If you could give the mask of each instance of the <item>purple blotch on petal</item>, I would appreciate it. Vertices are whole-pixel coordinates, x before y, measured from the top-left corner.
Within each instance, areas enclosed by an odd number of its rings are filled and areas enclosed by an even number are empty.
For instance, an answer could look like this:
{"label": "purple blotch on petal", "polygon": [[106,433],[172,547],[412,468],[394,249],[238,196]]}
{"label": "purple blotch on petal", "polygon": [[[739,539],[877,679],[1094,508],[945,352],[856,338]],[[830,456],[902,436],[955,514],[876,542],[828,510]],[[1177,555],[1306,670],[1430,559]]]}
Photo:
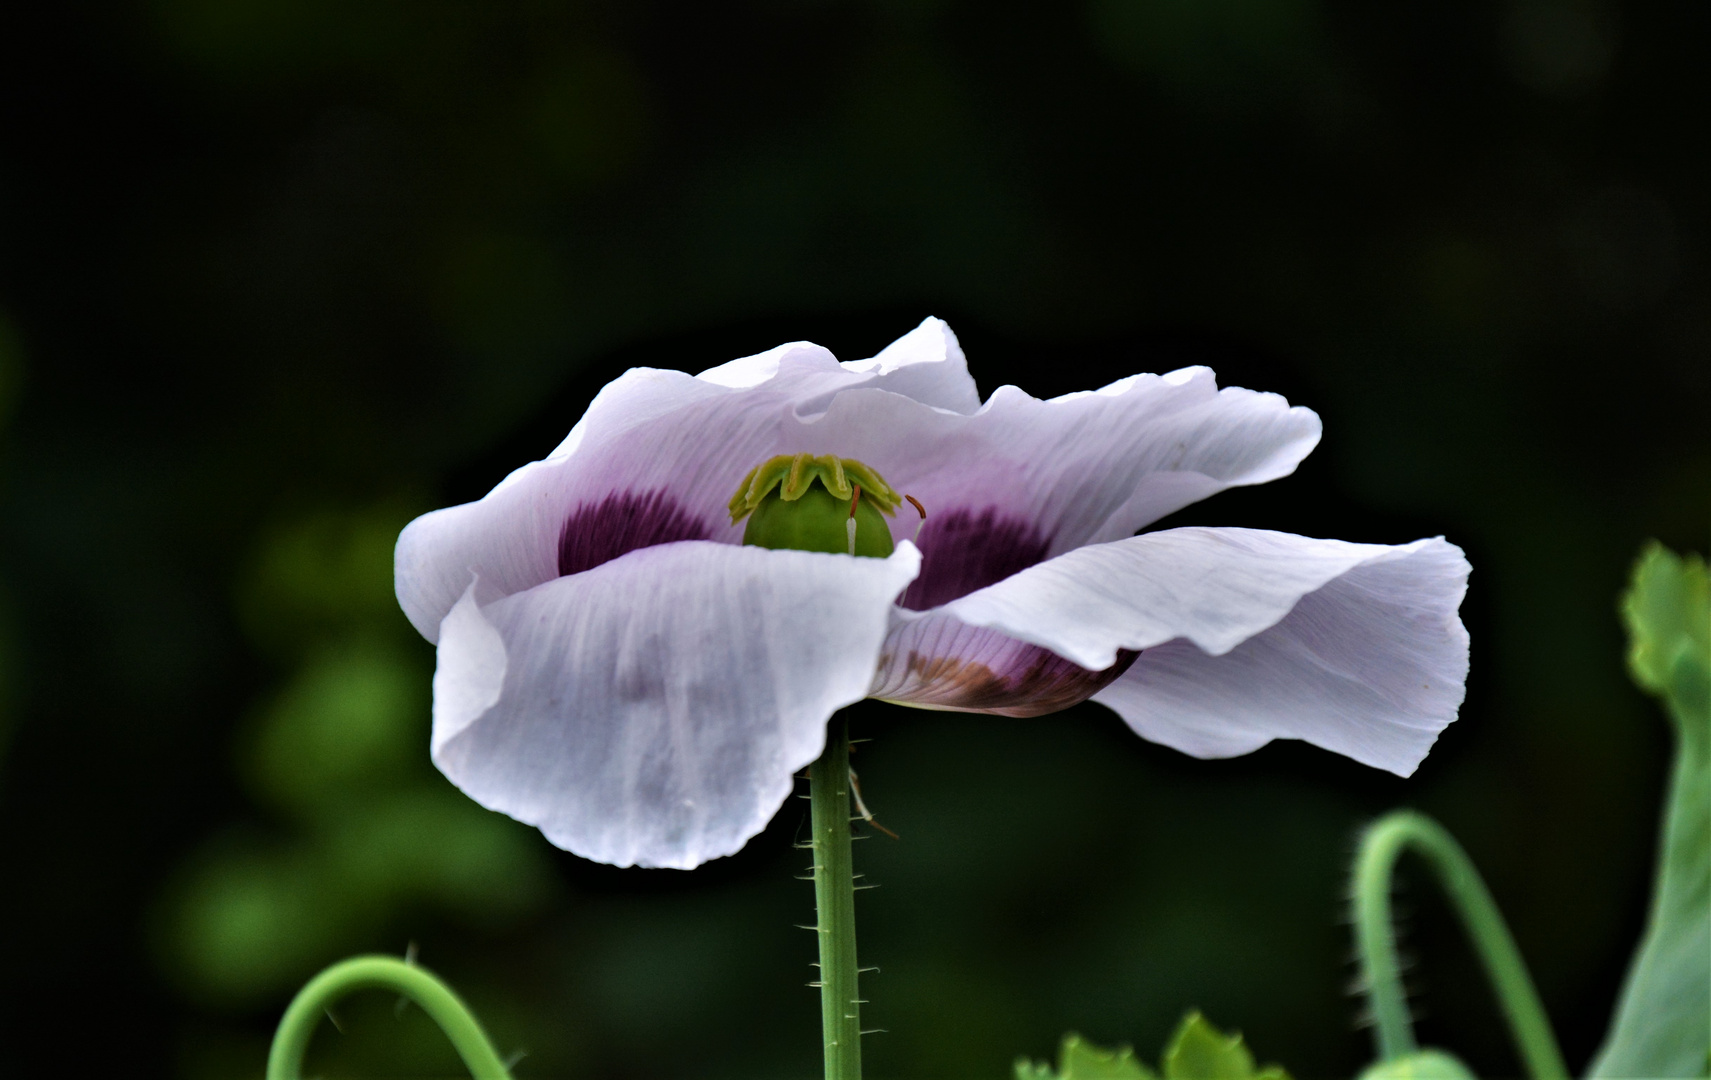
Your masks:
{"label": "purple blotch on petal", "polygon": [[583,572],[638,549],[677,541],[710,539],[713,533],[703,520],[684,511],[670,495],[661,491],[640,493],[624,492],[609,495],[596,504],[582,504],[568,517],[561,531],[558,552],[558,569],[561,576]]}
{"label": "purple blotch on petal", "polygon": [[956,509],[937,516],[930,513],[918,542],[923,558],[921,572],[899,601],[904,608],[920,611],[944,604],[1004,579],[1045,559],[1050,541],[1030,522],[1000,515],[996,508],[988,508],[977,514],[967,509]]}

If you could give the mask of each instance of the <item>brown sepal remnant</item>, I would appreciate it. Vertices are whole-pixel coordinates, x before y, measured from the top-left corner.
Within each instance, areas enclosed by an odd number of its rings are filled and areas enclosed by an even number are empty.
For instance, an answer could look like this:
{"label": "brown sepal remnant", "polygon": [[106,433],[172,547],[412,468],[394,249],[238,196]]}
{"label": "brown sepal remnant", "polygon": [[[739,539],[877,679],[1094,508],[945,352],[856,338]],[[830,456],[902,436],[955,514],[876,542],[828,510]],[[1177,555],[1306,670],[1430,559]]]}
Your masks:
{"label": "brown sepal remnant", "polygon": [[[1039,646],[1031,646],[1027,666],[1014,674],[1000,675],[987,665],[954,657],[928,657],[911,651],[907,671],[921,685],[904,704],[954,711],[978,712],[1017,717],[1033,717],[1060,711],[1091,697],[1125,673],[1140,654],[1133,650],[1120,650],[1111,668],[1093,672]],[[881,669],[889,665],[890,657],[881,659]]]}

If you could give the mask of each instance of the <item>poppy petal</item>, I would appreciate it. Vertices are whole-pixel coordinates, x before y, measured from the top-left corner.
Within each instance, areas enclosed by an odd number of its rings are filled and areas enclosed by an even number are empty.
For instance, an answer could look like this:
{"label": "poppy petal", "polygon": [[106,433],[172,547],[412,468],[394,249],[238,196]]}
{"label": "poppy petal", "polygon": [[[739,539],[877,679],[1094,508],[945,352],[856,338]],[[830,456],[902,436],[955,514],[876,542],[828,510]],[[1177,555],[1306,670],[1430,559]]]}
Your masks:
{"label": "poppy petal", "polygon": [[1395,560],[1437,545],[1461,555],[1443,540],[1424,540],[1398,547],[1309,538],[1265,530],[1192,527],[1157,532],[1070,551],[936,609],[973,626],[985,626],[1041,646],[1094,671],[1110,667],[1121,649],[1147,649],[1184,637],[1211,655],[1221,655],[1280,621],[1304,597],[1364,563]]}
{"label": "poppy petal", "polygon": [[1263,483],[1289,474],[1316,445],[1322,431],[1318,416],[1279,397],[1235,388],[1219,389],[1210,370],[1195,367],[1163,375],[1136,375],[1098,391],[1042,400],[1003,386],[973,415],[950,414],[865,388],[837,394],[822,415],[783,436],[792,446],[826,446],[876,467],[893,488],[918,498],[927,510],[920,526],[905,509],[894,520],[894,537],[916,539],[924,555],[923,573],[904,600],[905,607],[923,611],[1000,580],[1027,566],[1081,546],[1121,539],[1174,511],[1231,486]]}
{"label": "poppy petal", "polygon": [[1280,622],[1218,655],[1183,637],[1144,651],[1127,672],[1093,698],[1115,710],[1139,735],[1198,757],[1211,758],[1245,754],[1276,738],[1296,738],[1402,776],[1411,775],[1460,708],[1468,666],[1468,636],[1457,614],[1470,568],[1459,549],[1439,539],[1417,542],[1357,565],[1300,599]]}
{"label": "poppy petal", "polygon": [[908,543],[884,560],[689,541],[648,547],[510,596],[482,603],[483,582],[470,584],[440,626],[432,753],[442,771],[476,801],[538,827],[553,843],[588,858],[613,864],[688,868],[737,850],[773,816],[791,789],[793,775],[821,753],[829,715],[867,694],[894,599],[918,571],[919,553]]}
{"label": "poppy petal", "polygon": [[754,465],[779,453],[807,450],[858,457],[816,424],[830,403],[844,392],[862,388],[886,404],[884,430],[893,432],[917,415],[951,415],[949,408],[971,410],[978,401],[957,341],[942,322],[931,319],[871,360],[840,364],[820,346],[796,342],[692,376],[678,371],[634,368],[603,388],[567,438],[546,459],[517,469],[480,501],[436,511],[413,521],[400,536],[395,557],[395,588],[404,611],[424,637],[436,641],[439,624],[463,593],[472,571],[499,596],[520,592],[648,545],[696,538],[739,543],[743,527],[731,523],[725,506],[739,481]]}

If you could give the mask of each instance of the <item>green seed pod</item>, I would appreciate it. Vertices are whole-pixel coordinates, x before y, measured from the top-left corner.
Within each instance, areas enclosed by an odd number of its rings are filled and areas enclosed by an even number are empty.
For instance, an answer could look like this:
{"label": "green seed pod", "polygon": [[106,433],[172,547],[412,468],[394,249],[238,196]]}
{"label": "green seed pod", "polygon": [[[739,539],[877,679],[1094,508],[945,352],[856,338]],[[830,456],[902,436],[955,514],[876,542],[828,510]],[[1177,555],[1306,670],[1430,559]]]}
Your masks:
{"label": "green seed pod", "polygon": [[[733,523],[749,516],[742,543],[774,549],[790,549],[881,558],[889,557],[895,548],[884,515],[893,515],[900,499],[877,472],[855,460],[800,454],[778,456],[756,467],[742,482],[729,505]],[[854,520],[853,542],[849,523]]]}

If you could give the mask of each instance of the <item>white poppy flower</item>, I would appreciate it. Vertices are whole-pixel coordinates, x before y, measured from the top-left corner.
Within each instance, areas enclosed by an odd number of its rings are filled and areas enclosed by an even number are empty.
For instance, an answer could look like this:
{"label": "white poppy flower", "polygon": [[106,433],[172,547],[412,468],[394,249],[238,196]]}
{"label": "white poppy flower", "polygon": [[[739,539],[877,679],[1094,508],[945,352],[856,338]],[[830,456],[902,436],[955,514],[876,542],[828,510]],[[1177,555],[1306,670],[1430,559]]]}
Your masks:
{"label": "white poppy flower", "polygon": [[[687,868],[735,851],[763,828],[792,790],[792,776],[822,753],[829,716],[865,696],[929,708],[1036,716],[1091,698],[1109,707],[1142,736],[1203,758],[1245,754],[1276,738],[1298,738],[1401,775],[1410,775],[1460,707],[1469,643],[1457,613],[1470,569],[1459,549],[1440,538],[1387,547],[1246,529],[1191,527],[1134,535],[1152,521],[1225,488],[1285,477],[1320,439],[1318,416],[1275,395],[1218,386],[1207,368],[1131,376],[1101,389],[1042,401],[1006,385],[982,404],[950,328],[932,318],[870,360],[840,364],[824,348],[797,342],[699,373],[634,368],[604,388],[551,456],[515,471],[480,501],[429,513],[406,527],[396,549],[396,595],[414,626],[438,647],[431,754],[444,773],[479,803],[539,827],[554,844],[603,863]],[[775,455],[804,453],[856,458],[927,508],[923,527],[906,508],[889,522],[896,546],[886,558],[745,546],[726,506],[743,477]]]}

